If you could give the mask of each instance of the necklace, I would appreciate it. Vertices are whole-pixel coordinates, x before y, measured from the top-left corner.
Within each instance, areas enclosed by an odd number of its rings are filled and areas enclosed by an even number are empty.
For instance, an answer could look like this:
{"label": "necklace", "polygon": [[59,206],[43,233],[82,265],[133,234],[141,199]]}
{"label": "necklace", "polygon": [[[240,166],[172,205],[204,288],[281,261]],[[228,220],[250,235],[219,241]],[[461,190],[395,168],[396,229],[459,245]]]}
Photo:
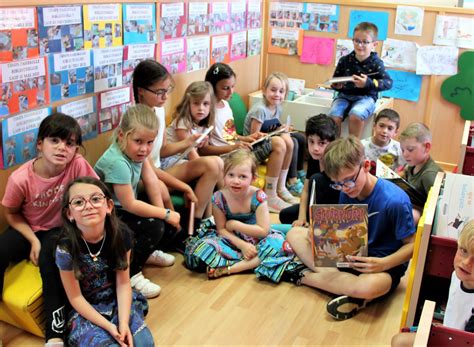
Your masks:
{"label": "necklace", "polygon": [[100,254],[105,242],[106,234],[105,232],[102,241],[102,243],[98,252],[94,253],[91,252],[89,247],[88,244],[85,239],[81,236],[92,259],[95,263],[98,259],[97,258]]}

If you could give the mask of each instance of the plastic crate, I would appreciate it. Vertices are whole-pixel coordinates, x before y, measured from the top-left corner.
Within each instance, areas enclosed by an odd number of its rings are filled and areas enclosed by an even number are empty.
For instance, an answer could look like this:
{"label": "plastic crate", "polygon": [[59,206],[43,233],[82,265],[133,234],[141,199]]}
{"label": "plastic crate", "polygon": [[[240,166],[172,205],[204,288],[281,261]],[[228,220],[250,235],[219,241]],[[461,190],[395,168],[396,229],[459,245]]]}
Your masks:
{"label": "plastic crate", "polygon": [[430,275],[447,278],[451,278],[452,273],[454,269],[453,265],[453,261],[455,254],[457,250],[457,242],[455,239],[432,235],[430,241],[427,256],[427,260],[425,266],[425,273]]}

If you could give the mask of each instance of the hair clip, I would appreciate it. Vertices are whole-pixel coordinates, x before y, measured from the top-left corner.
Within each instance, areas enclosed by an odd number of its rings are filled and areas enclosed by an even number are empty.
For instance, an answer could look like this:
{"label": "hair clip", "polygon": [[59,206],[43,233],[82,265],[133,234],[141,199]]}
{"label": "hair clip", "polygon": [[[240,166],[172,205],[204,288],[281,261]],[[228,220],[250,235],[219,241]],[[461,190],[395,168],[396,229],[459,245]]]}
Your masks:
{"label": "hair clip", "polygon": [[213,71],[213,74],[216,75],[219,73],[219,68],[217,65]]}

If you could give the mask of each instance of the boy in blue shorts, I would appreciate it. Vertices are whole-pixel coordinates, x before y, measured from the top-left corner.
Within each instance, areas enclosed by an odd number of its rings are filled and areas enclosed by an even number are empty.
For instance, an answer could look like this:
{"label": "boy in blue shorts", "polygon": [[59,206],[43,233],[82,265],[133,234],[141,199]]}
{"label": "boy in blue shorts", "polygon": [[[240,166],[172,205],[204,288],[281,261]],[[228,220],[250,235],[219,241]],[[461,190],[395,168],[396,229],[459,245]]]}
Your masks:
{"label": "boy in blue shorts", "polygon": [[347,82],[332,83],[331,87],[339,92],[337,96],[333,101],[329,114],[337,122],[339,129],[345,115],[348,114],[349,120],[349,134],[360,137],[364,125],[364,121],[372,115],[375,109],[375,103],[378,97],[378,92],[390,89],[392,86],[392,80],[385,70],[383,62],[373,50],[378,45],[377,38],[378,30],[375,24],[367,22],[361,22],[355,27],[352,40],[354,45],[354,50],[349,54],[341,58],[338,63],[333,77],[352,76],[353,81]]}

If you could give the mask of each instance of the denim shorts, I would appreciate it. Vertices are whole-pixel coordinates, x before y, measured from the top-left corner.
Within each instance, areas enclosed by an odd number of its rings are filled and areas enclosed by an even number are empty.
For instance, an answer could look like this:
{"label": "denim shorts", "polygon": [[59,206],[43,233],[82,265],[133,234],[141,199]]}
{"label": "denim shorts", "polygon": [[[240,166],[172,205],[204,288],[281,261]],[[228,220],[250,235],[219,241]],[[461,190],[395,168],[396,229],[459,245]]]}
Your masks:
{"label": "denim shorts", "polygon": [[[329,115],[333,117],[344,118],[348,115],[354,115],[364,120],[368,119],[375,111],[375,101],[372,97],[368,96],[364,96],[348,95],[341,93],[333,100],[329,114]],[[349,111],[346,113],[347,109]]]}

